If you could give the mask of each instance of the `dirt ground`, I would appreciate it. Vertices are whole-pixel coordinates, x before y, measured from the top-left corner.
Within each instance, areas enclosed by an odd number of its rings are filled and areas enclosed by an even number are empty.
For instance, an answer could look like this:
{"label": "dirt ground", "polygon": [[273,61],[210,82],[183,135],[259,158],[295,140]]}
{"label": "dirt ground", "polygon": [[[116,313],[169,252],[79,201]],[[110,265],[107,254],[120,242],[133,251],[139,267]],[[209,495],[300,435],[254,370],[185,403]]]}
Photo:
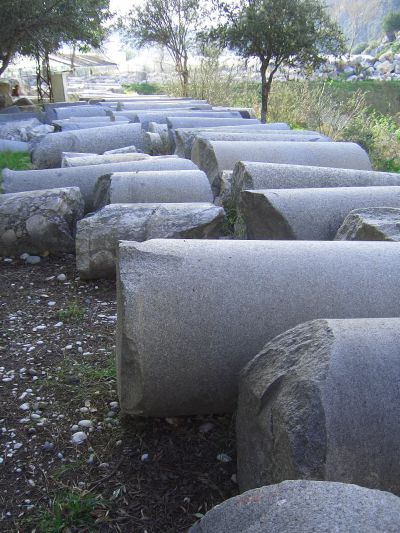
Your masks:
{"label": "dirt ground", "polygon": [[[232,416],[218,416],[164,419],[126,418],[119,413],[114,360],[116,313],[115,283],[107,281],[82,282],[77,275],[72,255],[59,259],[43,259],[39,265],[28,265],[20,259],[0,261],[0,532],[62,532],[66,533],[100,531],[141,532],[183,532],[213,506],[237,493],[235,472],[234,423]],[[71,441],[80,437],[84,439],[80,445]]]}

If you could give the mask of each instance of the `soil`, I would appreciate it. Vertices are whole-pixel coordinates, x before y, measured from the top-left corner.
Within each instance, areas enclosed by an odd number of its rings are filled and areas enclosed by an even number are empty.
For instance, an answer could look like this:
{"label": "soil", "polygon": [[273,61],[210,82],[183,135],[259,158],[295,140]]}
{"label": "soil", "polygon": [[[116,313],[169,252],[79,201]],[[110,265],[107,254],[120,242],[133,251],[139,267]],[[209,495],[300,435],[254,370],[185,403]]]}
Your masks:
{"label": "soil", "polygon": [[[43,258],[39,265],[28,265],[22,259],[0,260],[0,531],[5,532],[127,532],[184,532],[210,508],[237,493],[235,473],[234,422],[232,416],[217,416],[163,419],[126,417],[119,413],[114,359],[116,315],[115,283],[110,281],[82,282],[77,274],[73,255],[60,258]],[[72,434],[83,431],[87,438],[80,444],[71,443]]]}

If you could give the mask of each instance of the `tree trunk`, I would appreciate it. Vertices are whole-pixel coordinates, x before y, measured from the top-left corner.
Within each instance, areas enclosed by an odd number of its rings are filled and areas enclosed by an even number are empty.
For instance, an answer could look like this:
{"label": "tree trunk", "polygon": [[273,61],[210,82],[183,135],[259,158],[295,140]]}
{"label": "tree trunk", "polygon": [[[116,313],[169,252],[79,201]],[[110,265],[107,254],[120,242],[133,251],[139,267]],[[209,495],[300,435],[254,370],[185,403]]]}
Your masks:
{"label": "tree trunk", "polygon": [[188,97],[189,95],[189,79],[188,62],[188,58],[186,54],[185,53],[184,57],[182,75],[182,81],[183,97]]}
{"label": "tree trunk", "polygon": [[268,108],[268,100],[269,92],[267,79],[266,72],[268,65],[264,60],[261,65],[260,71],[261,75],[261,122],[266,123],[267,114]]}
{"label": "tree trunk", "polygon": [[12,57],[12,51],[8,51],[5,55],[1,57],[0,72],[0,77],[8,67]]}
{"label": "tree trunk", "polygon": [[73,75],[74,73],[75,75],[75,67],[76,49],[76,44],[74,43],[72,48],[71,63],[70,69]]}

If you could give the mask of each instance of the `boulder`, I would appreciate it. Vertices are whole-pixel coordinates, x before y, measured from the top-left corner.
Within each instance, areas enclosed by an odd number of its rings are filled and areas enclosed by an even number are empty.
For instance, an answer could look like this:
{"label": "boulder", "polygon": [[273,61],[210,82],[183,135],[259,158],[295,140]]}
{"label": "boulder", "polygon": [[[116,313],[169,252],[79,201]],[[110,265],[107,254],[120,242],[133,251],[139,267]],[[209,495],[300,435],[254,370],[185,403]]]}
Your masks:
{"label": "boulder", "polygon": [[368,489],[356,485],[328,482],[296,480],[251,490],[230,499],[215,507],[190,529],[189,533],[318,533],[326,532],[357,533],[397,533],[400,516],[400,498],[387,492]]}
{"label": "boulder", "polygon": [[218,193],[220,173],[224,170],[233,170],[236,163],[240,161],[249,161],[317,166],[341,168],[350,168],[364,170],[371,170],[371,164],[367,154],[358,144],[346,142],[320,142],[316,143],[251,141],[217,141],[196,139],[192,148],[192,160],[200,169],[205,171],[214,190]]}
{"label": "boulder", "polygon": [[49,135],[39,142],[34,148],[32,152],[32,160],[37,168],[53,168],[61,166],[61,154],[66,151],[91,152],[101,154],[105,151],[133,144],[139,148],[144,148],[144,139],[140,124],[125,124],[121,125],[115,125],[104,128],[97,128],[67,132],[56,133]]}
{"label": "boulder", "polygon": [[238,479],[241,491],[290,479],[315,479],[359,484],[400,494],[400,465],[398,461],[397,444],[400,438],[400,367],[399,362],[400,318],[363,318],[358,319],[319,319],[299,325],[270,341],[243,370],[240,377],[237,421]]}
{"label": "boulder", "polygon": [[360,309],[364,317],[391,317],[400,315],[400,243],[362,242],[207,240],[163,240],[155,239],[143,243],[121,242],[119,246],[117,272],[118,327],[117,332],[118,387],[121,407],[124,412],[137,415],[164,417],[196,414],[233,412],[236,405],[239,372],[262,348],[271,339],[299,323],[327,316],[334,318],[360,317]]}
{"label": "boulder", "polygon": [[84,167],[74,167],[55,169],[45,169],[39,170],[17,171],[6,169],[2,170],[2,186],[5,193],[12,193],[24,191],[39,190],[55,187],[79,187],[85,201],[85,213],[90,212],[93,208],[93,200],[94,188],[99,177],[114,172],[136,172],[150,170],[192,170],[198,168],[190,161],[173,157],[155,157],[140,161],[135,161],[102,165],[92,165]]}
{"label": "boulder", "polygon": [[335,237],[335,240],[357,240],[374,241],[378,240],[387,241],[400,241],[400,209],[389,207],[369,207],[371,208],[359,209],[351,211],[340,227]]}
{"label": "boulder", "polygon": [[299,189],[279,189],[242,191],[239,203],[240,214],[244,221],[248,239],[265,239],[332,240],[348,213],[357,208],[378,206],[400,208],[400,187],[355,187],[333,188]]}
{"label": "boulder", "polygon": [[167,203],[212,202],[213,198],[210,185],[205,174],[198,170],[163,170],[161,171],[129,172],[114,173],[100,177],[95,187],[93,204],[95,211],[108,204],[129,203]]}
{"label": "boulder", "polygon": [[272,189],[324,188],[341,187],[390,186],[400,186],[400,174],[352,169],[333,168],[301,165],[294,165],[240,161],[234,166],[232,182],[232,198],[234,203],[238,202],[241,190]]}
{"label": "boulder", "polygon": [[57,256],[73,252],[75,248],[75,231],[77,221],[83,217],[84,203],[81,193],[77,187],[70,188],[60,188],[0,195],[0,255],[18,255],[22,253],[37,254],[49,253]]}
{"label": "boulder", "polygon": [[77,269],[82,279],[105,278],[115,278],[115,269],[117,246],[119,240],[143,241],[155,238],[218,238],[222,232],[222,224],[224,220],[224,210],[209,203],[161,203],[155,204],[147,203],[145,204],[114,204],[106,206],[94,214],[81,220],[78,225],[76,240],[76,251]]}

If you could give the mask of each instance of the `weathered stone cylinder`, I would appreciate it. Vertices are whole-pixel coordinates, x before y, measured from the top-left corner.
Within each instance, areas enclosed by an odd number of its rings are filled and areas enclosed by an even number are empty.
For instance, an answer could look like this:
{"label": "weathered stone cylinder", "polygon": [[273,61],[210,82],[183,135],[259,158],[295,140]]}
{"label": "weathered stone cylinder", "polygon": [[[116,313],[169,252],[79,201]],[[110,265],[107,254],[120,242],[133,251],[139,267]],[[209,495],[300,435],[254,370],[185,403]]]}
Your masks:
{"label": "weathered stone cylinder", "polygon": [[62,119],[68,119],[72,117],[98,116],[102,116],[106,117],[107,113],[107,109],[101,106],[93,105],[79,105],[77,106],[73,106],[57,107],[52,109],[53,116],[55,117],[55,120]]}
{"label": "weathered stone cylinder", "polygon": [[[240,140],[280,140],[287,141],[289,136],[294,138],[293,140],[304,140],[303,137],[312,136],[316,136],[330,140],[317,132],[304,130],[292,131],[288,129],[278,130],[273,128],[269,128],[270,125],[262,125],[266,128],[260,128],[259,125],[254,125],[253,128],[247,126],[243,128],[215,128],[203,129],[179,128],[174,130],[175,154],[181,157],[191,158],[191,153],[194,140],[199,136],[204,139],[237,141]],[[279,134],[280,138],[276,139]],[[268,137],[273,136],[273,138]]]}
{"label": "weathered stone cylinder", "polygon": [[75,233],[77,221],[83,217],[84,202],[78,187],[41,190],[0,195],[0,255],[18,255],[22,253],[41,254],[45,252],[55,255],[74,252],[75,248]]}
{"label": "weathered stone cylinder", "polygon": [[326,532],[357,533],[397,533],[400,519],[400,498],[387,492],[368,489],[356,485],[328,482],[296,480],[252,490],[229,499],[215,507],[190,529],[189,533],[318,533]]}
{"label": "weathered stone cylinder", "polygon": [[400,209],[389,207],[371,207],[373,208],[359,209],[351,211],[344,220],[335,237],[335,240],[367,240],[400,241]]}
{"label": "weathered stone cylinder", "polygon": [[280,240],[284,239],[311,240],[332,240],[347,215],[354,209],[378,206],[400,208],[400,187],[355,187],[308,189],[285,189],[242,191],[239,203],[239,210],[245,224],[247,237],[251,239],[271,239]]}
{"label": "weathered stone cylinder", "polygon": [[0,124],[11,122],[27,120],[33,119],[35,118],[41,122],[45,121],[42,113],[28,112],[17,112],[13,113],[0,113]]}
{"label": "weathered stone cylinder", "polygon": [[239,111],[224,111],[202,110],[185,110],[174,108],[174,109],[155,111],[139,111],[133,119],[134,122],[141,122],[143,129],[147,130],[149,122],[163,123],[167,124],[167,117],[189,117],[218,118],[243,118]]}
{"label": "weathered stone cylinder", "polygon": [[259,120],[255,119],[233,118],[219,118],[183,117],[169,117],[167,119],[168,129],[186,128],[217,127],[257,124],[260,124]]}
{"label": "weathered stone cylinder", "polygon": [[[400,493],[400,464],[398,460],[398,443],[400,439],[400,372],[399,357],[400,335],[400,318],[364,318],[343,320],[321,319],[299,325],[270,341],[243,370],[240,378],[237,423],[238,463],[238,479],[241,491],[290,479],[316,479],[349,483]],[[359,314],[366,315],[365,308],[360,308]]]}
{"label": "weathered stone cylinder", "polygon": [[198,168],[190,161],[173,157],[154,157],[146,160],[102,165],[95,165],[55,169],[51,169],[20,171],[16,171],[5,169],[2,172],[3,181],[2,186],[5,193],[12,193],[26,191],[48,189],[54,187],[79,187],[85,201],[85,212],[90,212],[93,208],[93,198],[94,188],[98,179],[102,176],[114,172],[136,172],[150,170],[189,170]]}
{"label": "weathered stone cylinder", "polygon": [[[109,121],[97,122],[79,122],[69,121],[61,125],[56,127],[56,132],[60,131],[65,132],[69,131],[84,130],[114,126],[116,125],[116,121],[107,120]],[[127,124],[131,123],[128,119],[124,121],[119,120],[117,121],[118,125]],[[56,125],[56,121],[52,123]]]}
{"label": "weathered stone cylinder", "polygon": [[100,177],[95,187],[93,204],[95,211],[108,204],[127,203],[167,203],[212,202],[213,198],[210,185],[206,175],[198,170],[173,170],[169,171],[123,172]]}
{"label": "weathered stone cylinder", "polygon": [[0,139],[0,152],[6,151],[13,152],[29,152],[30,147],[29,143],[25,142],[5,139]]}
{"label": "weathered stone cylinder", "polygon": [[110,204],[94,214],[81,220],[78,225],[76,239],[76,253],[77,269],[82,279],[109,278],[115,278],[116,264],[116,253],[119,240],[130,240],[139,242],[154,238],[218,238],[222,233],[222,226],[224,219],[224,210],[209,203],[148,203],[144,204]]}
{"label": "weathered stone cylinder", "polygon": [[367,154],[360,146],[354,143],[341,142],[309,143],[261,142],[249,141],[233,142],[196,139],[192,148],[192,159],[200,169],[205,171],[213,187],[218,190],[220,173],[224,170],[232,170],[238,161],[251,161],[277,163],[344,168],[350,168],[364,170],[371,170],[371,164]]}
{"label": "weathered stone cylinder", "polygon": [[104,155],[95,155],[76,157],[63,157],[63,167],[74,167],[104,164],[109,164],[116,163],[134,161],[147,160],[151,157],[149,155],[141,153],[134,152],[132,153],[127,153]]}
{"label": "weathered stone cylinder", "polygon": [[37,168],[53,168],[61,166],[61,153],[67,151],[90,152],[101,154],[105,151],[133,144],[141,149],[144,148],[144,139],[142,130],[140,124],[124,124],[101,128],[97,128],[50,134],[41,140],[34,148],[32,152],[32,160]]}
{"label": "weathered stone cylinder", "polygon": [[240,161],[234,166],[232,181],[232,199],[236,203],[242,190],[267,189],[329,188],[334,187],[352,187],[400,185],[400,174],[394,173],[338,168],[283,164]]}
{"label": "weathered stone cylinder", "polygon": [[118,383],[121,408],[127,413],[152,416],[172,416],[233,411],[236,403],[239,372],[266,343],[277,335],[302,322],[327,316],[334,318],[369,317],[390,317],[400,315],[400,243],[332,241],[326,242],[222,240],[216,241],[180,240],[156,240],[140,243],[121,242],[119,248],[118,284],[118,328],[117,339]]}

